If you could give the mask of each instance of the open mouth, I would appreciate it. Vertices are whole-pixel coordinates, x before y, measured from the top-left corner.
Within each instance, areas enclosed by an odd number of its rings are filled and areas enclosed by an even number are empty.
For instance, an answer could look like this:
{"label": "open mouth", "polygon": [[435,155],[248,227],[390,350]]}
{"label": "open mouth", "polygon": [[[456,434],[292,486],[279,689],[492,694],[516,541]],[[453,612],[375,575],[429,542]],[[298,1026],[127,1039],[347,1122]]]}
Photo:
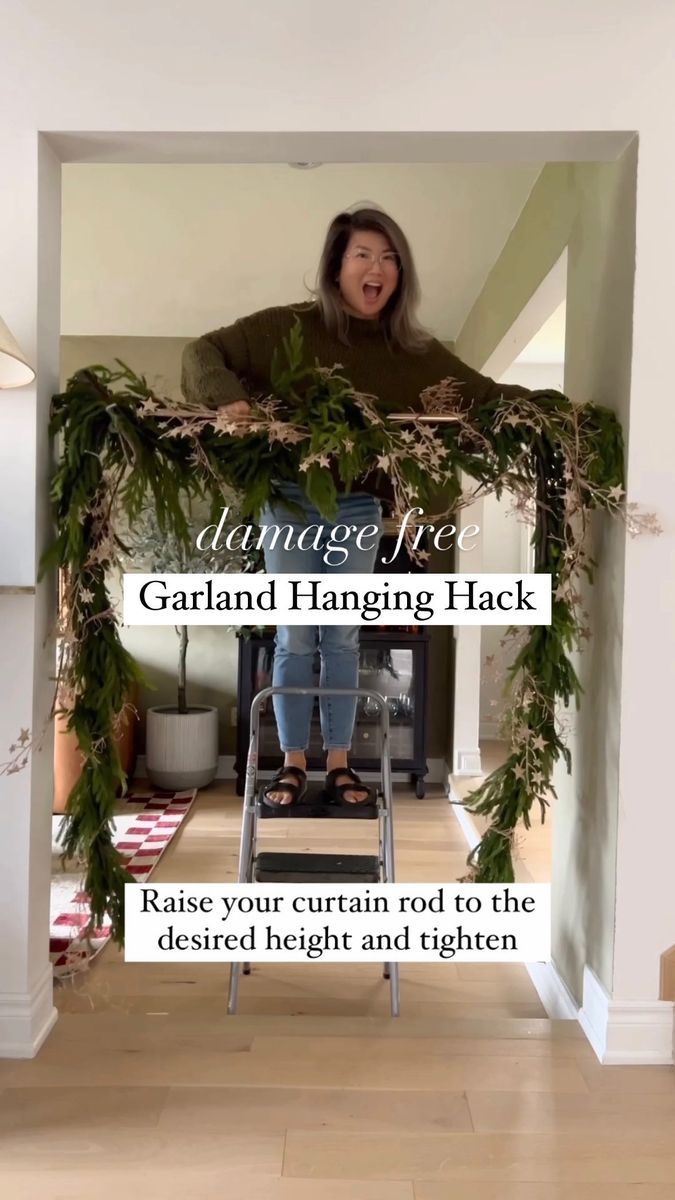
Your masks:
{"label": "open mouth", "polygon": [[365,299],[371,301],[376,301],[379,297],[382,291],[382,284],[372,284],[366,283],[363,287],[363,291]]}

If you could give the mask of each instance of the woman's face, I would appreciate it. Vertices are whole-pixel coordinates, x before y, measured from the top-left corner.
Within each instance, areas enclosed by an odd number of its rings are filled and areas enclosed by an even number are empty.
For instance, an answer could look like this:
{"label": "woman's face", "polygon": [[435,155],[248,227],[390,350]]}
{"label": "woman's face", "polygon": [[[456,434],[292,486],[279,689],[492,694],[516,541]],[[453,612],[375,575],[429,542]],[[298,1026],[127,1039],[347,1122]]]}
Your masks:
{"label": "woman's face", "polygon": [[338,282],[343,308],[353,316],[376,319],[385,307],[398,286],[400,270],[398,266],[398,259],[388,239],[379,232],[367,230],[352,233],[342,261]]}

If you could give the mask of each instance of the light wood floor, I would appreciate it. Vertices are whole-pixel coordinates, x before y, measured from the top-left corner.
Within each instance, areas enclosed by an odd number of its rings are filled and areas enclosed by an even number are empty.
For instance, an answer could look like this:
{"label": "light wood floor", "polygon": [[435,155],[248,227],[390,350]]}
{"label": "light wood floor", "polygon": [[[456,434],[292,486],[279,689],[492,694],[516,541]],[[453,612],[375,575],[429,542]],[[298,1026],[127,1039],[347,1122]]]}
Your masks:
{"label": "light wood floor", "polygon": [[[60,1020],[39,1055],[31,1062],[0,1061],[0,1185],[10,1200],[116,1199],[128,1192],[156,1200],[480,1200],[669,1200],[675,1198],[675,1071],[669,1068],[602,1068],[575,1022],[549,1022],[523,966],[440,964],[402,966],[402,1017],[389,1018],[387,983],[375,964],[258,964],[240,984],[240,1014],[226,1017],[227,966],[124,963],[122,954],[110,946],[80,984],[57,991]],[[465,871],[466,847],[446,798],[437,789],[421,802],[406,792],[396,797],[397,875],[403,881],[453,881]],[[157,881],[225,880],[235,877],[241,802],[218,786],[201,795],[192,816],[156,872]],[[328,848],[337,823],[266,822],[269,845]],[[342,845],[369,850],[372,826],[340,825]]]}

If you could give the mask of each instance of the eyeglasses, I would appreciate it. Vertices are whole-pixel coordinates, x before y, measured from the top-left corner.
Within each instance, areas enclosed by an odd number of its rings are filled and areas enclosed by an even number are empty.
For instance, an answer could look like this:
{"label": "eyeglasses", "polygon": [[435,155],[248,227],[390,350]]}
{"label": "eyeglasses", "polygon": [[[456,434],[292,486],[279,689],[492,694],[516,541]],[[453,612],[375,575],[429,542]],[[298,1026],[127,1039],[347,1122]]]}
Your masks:
{"label": "eyeglasses", "polygon": [[365,265],[372,266],[378,262],[383,268],[399,270],[401,266],[399,255],[392,251],[385,252],[378,256],[369,251],[362,248],[352,252],[345,252],[344,258],[351,258]]}

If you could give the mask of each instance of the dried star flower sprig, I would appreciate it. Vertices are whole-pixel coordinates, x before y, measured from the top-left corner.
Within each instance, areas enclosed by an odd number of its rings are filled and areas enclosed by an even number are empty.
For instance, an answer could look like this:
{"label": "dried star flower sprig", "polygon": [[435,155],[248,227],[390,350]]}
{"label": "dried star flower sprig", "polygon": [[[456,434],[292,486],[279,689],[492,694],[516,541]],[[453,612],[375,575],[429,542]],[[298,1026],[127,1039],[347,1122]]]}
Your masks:
{"label": "dried star flower sprig", "polygon": [[26,728],[22,728],[14,743],[9,746],[8,752],[10,756],[8,760],[0,763],[0,775],[9,775],[17,773],[23,769],[27,764],[29,756],[33,748],[30,730]]}
{"label": "dried star flower sprig", "polygon": [[272,368],[273,395],[254,399],[250,419],[232,421],[225,408],[213,409],[149,398],[142,411],[156,422],[163,439],[189,439],[194,444],[195,460],[218,488],[226,485],[240,495],[242,512],[257,519],[263,506],[279,497],[278,482],[299,482],[308,498],[328,520],[337,514],[338,485],[348,491],[370,471],[382,471],[393,487],[396,510],[403,512],[413,504],[427,501],[446,478],[448,453],[442,442],[426,427],[413,433],[386,423],[375,396],[357,392],[340,373],[340,364],[330,368],[304,365],[300,324],[296,325],[284,344],[287,364],[282,367],[277,356]]}

